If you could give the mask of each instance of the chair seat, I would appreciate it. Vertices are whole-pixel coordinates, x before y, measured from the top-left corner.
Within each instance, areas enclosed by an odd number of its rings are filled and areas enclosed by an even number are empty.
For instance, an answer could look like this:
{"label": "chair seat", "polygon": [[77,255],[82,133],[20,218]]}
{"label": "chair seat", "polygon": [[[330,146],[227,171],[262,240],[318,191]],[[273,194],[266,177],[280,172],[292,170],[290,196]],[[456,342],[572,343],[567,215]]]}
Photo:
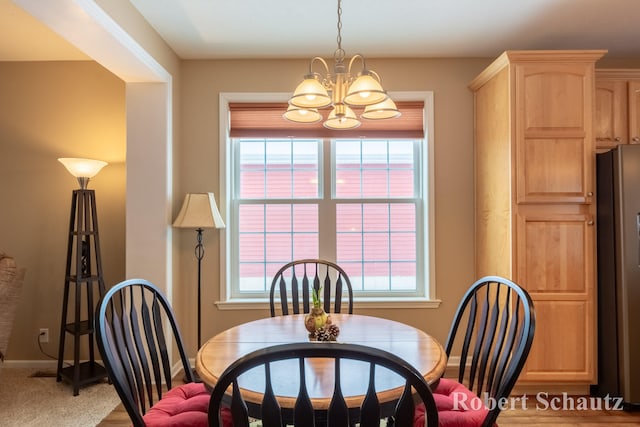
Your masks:
{"label": "chair seat", "polygon": [[171,389],[152,407],[146,413],[143,418],[146,425],[152,427],[187,427],[208,426],[208,409],[210,394],[203,383],[188,383]]}
{"label": "chair seat", "polygon": [[[437,407],[439,419],[439,427],[478,427],[482,425],[489,411],[482,400],[474,393],[469,390],[465,386],[454,380],[442,378],[433,392],[433,396]],[[414,423],[416,427],[424,425],[424,406],[420,405],[416,407]],[[496,423],[493,427],[497,427]]]}

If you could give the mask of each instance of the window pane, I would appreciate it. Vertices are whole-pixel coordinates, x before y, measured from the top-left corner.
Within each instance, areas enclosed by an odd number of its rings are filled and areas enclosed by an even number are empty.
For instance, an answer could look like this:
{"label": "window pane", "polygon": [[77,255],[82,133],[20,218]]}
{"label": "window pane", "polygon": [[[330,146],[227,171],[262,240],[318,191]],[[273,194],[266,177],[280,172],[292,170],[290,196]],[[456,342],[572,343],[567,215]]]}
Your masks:
{"label": "window pane", "polygon": [[269,288],[274,274],[280,266],[294,259],[301,258],[317,258],[319,253],[319,237],[318,204],[257,204],[245,205],[240,204],[239,209],[240,214],[239,225],[239,292],[266,292]]}
{"label": "window pane", "polygon": [[363,258],[362,252],[363,248],[363,239],[361,233],[341,233],[337,235],[337,259],[344,261],[361,261]]}
{"label": "window pane", "polygon": [[319,165],[318,140],[291,140],[265,139],[261,140],[243,139],[238,141],[239,147],[239,165],[240,171],[239,194],[241,199],[280,199],[303,198],[317,198],[319,194]]}
{"label": "window pane", "polygon": [[262,232],[264,229],[264,205],[241,205],[239,209],[239,229],[243,232]]}
{"label": "window pane", "polygon": [[243,249],[240,254],[240,262],[244,263],[247,262],[260,262],[264,260],[265,240],[264,234],[249,233],[239,235],[239,246]]}
{"label": "window pane", "polygon": [[238,284],[240,292],[264,292],[268,289],[265,288],[265,268],[264,263],[260,262],[261,263],[240,263],[239,268],[239,275]]}
{"label": "window pane", "polygon": [[366,233],[379,232],[384,232],[388,231],[390,226],[389,221],[389,212],[390,204],[367,204],[363,206],[363,228]]}
{"label": "window pane", "polygon": [[399,232],[406,231],[415,233],[416,227],[416,216],[415,205],[406,203],[391,204],[389,209],[391,218],[390,223],[391,232]]}
{"label": "window pane", "polygon": [[354,232],[361,233],[362,229],[362,204],[339,204],[337,206],[336,229],[338,234]]}
{"label": "window pane", "polygon": [[359,290],[375,292],[412,291],[416,290],[417,251],[415,212],[415,205],[411,203],[340,203],[336,205],[337,261],[348,273],[353,283],[358,283]]}
{"label": "window pane", "polygon": [[414,170],[389,170],[389,190],[393,197],[402,198],[410,198],[414,197]]}
{"label": "window pane", "polygon": [[335,159],[335,194],[337,198],[410,198],[415,197],[415,179],[414,141],[400,140],[366,140],[338,140],[334,141]]}
{"label": "window pane", "polygon": [[266,233],[290,233],[292,230],[292,206],[288,204],[284,205],[266,205]]}
{"label": "window pane", "polygon": [[385,197],[389,194],[388,187],[388,170],[365,170],[362,171],[362,179],[363,183],[362,188],[362,196],[366,198],[370,198],[379,197],[377,198]]}
{"label": "window pane", "polygon": [[259,198],[264,197],[265,190],[264,167],[265,160],[264,143],[260,140],[245,140],[240,144],[239,151],[240,185],[240,197],[245,198]]}
{"label": "window pane", "polygon": [[387,169],[388,165],[388,152],[387,141],[373,140],[364,140],[361,145],[362,159],[362,165],[363,169]]}
{"label": "window pane", "polygon": [[318,197],[319,166],[318,153],[318,140],[297,140],[293,145],[293,164],[294,192],[293,196],[296,198],[314,198]]}

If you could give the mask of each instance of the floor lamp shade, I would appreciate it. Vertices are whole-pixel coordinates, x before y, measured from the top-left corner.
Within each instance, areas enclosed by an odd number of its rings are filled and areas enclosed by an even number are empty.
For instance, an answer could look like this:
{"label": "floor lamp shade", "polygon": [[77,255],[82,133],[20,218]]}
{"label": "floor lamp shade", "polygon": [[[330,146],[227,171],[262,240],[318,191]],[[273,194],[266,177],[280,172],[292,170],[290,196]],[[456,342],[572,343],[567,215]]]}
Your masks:
{"label": "floor lamp shade", "polygon": [[58,161],[60,161],[71,174],[76,177],[82,189],[86,189],[89,180],[95,176],[102,168],[109,163],[99,160],[80,158],[59,158]]}
{"label": "floor lamp shade", "polygon": [[174,227],[181,228],[191,228],[195,229],[202,228],[224,228],[225,226],[215,201],[214,194],[210,192],[208,193],[190,193],[186,195],[182,207],[173,224]]}

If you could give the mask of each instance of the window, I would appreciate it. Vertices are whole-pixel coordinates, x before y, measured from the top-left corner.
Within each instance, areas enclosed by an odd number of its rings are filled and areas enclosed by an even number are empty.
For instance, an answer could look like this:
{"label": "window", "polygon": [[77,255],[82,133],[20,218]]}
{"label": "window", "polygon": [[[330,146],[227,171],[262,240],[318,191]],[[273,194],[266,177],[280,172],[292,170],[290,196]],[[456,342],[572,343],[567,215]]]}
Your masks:
{"label": "window", "polygon": [[[268,131],[229,136],[225,146],[222,176],[226,177],[223,205],[227,224],[223,240],[225,259],[223,277],[227,285],[221,295],[221,301],[266,301],[274,273],[285,263],[299,258],[325,258],[336,262],[346,270],[351,279],[355,298],[361,301],[430,301],[434,298],[432,257],[430,248],[432,219],[429,214],[431,187],[430,150],[428,139],[432,133],[431,129],[424,138],[382,137],[378,134],[368,137],[333,135],[294,137],[278,136]],[[432,104],[425,101],[425,110]]]}

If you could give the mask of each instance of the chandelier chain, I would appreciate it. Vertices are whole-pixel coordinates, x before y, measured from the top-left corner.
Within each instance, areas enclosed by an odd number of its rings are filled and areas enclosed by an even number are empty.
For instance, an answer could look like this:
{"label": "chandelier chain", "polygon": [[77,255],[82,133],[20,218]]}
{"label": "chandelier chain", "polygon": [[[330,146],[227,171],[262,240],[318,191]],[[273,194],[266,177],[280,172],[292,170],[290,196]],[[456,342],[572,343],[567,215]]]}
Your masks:
{"label": "chandelier chain", "polygon": [[337,52],[344,52],[342,49],[341,45],[342,39],[341,33],[342,25],[341,17],[342,11],[341,4],[341,0],[338,0],[337,15],[338,13],[337,28]]}

